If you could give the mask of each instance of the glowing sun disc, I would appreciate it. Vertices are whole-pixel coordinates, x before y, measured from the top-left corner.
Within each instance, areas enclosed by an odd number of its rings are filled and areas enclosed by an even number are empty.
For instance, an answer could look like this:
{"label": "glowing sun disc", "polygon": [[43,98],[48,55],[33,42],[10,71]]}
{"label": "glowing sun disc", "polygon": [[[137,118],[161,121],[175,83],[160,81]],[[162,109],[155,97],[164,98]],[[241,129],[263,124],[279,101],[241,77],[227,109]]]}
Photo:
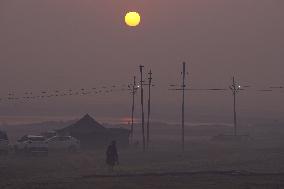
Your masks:
{"label": "glowing sun disc", "polygon": [[138,26],[140,24],[141,20],[140,14],[137,12],[128,12],[125,16],[125,22],[128,26],[133,27]]}

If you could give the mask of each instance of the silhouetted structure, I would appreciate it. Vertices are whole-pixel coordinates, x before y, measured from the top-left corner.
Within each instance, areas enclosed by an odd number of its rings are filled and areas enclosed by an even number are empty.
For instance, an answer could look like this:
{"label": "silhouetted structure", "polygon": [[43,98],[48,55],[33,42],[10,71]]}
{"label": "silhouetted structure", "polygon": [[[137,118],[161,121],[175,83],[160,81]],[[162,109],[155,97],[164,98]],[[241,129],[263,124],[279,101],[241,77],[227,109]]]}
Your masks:
{"label": "silhouetted structure", "polygon": [[144,82],[143,79],[143,70],[144,66],[141,65],[139,66],[140,70],[140,82],[141,98],[141,112],[142,128],[142,137],[143,147],[143,151],[145,151],[145,133],[144,118],[144,98],[143,83]]}
{"label": "silhouetted structure", "polygon": [[[182,131],[181,135],[182,135],[181,139],[182,145],[182,150],[184,153],[185,147],[185,127],[184,123],[185,119],[184,113],[185,115],[185,90],[187,90],[186,88],[185,81],[185,77],[187,73],[186,72],[186,64],[184,61],[182,64],[182,71],[181,73],[182,77],[182,81],[181,88],[173,89],[169,89],[171,90],[182,91],[182,104],[181,108],[182,110],[181,123]],[[177,86],[175,85],[174,85],[172,86]]]}
{"label": "silhouetted structure", "polygon": [[149,76],[148,81],[149,81],[148,86],[148,105],[147,120],[147,148],[149,148],[150,138],[150,120],[151,104],[151,95],[152,79],[153,79],[152,76],[152,71],[150,70],[149,74],[148,72]]}
{"label": "silhouetted structure", "polygon": [[184,151],[185,140],[184,127],[184,119],[185,99],[184,100],[185,96],[185,86],[186,88],[185,81],[185,67],[186,63],[184,61],[183,63],[182,79],[182,151]]}
{"label": "silhouetted structure", "polygon": [[131,129],[130,133],[131,139],[131,143],[133,143],[133,139],[134,125],[134,118],[135,102],[135,97],[138,87],[137,89],[136,82],[136,77],[134,76],[133,84],[129,85],[129,90],[131,91],[132,99],[131,117]]}
{"label": "silhouetted structure", "polygon": [[83,148],[99,148],[107,146],[111,141],[117,141],[117,145],[120,147],[126,147],[129,143],[129,139],[130,131],[126,129],[120,128],[106,128],[99,123],[90,116],[88,114],[74,124],[71,125],[62,129],[58,130],[57,131],[59,135],[70,135],[80,140],[82,149]]}
{"label": "silhouetted structure", "polygon": [[233,107],[234,123],[234,136],[237,136],[237,120],[236,105],[236,97],[237,93],[241,90],[241,86],[237,85],[236,80],[235,82],[235,77],[233,77],[233,82],[231,86],[229,87],[233,94]]}
{"label": "silhouetted structure", "polygon": [[8,136],[7,136],[6,132],[5,132],[1,130],[0,131],[0,139],[4,140],[8,140]]}

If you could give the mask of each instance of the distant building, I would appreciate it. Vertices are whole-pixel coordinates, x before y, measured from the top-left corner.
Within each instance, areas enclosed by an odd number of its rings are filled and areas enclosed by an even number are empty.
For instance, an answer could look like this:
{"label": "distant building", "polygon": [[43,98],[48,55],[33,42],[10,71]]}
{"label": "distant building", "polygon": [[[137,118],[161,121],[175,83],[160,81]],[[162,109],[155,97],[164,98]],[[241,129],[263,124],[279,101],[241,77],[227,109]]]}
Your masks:
{"label": "distant building", "polygon": [[99,123],[97,121],[87,114],[85,116],[75,123],[62,129],[57,130],[58,135],[70,135],[80,140],[82,149],[83,148],[97,148],[106,147],[112,140],[116,140],[117,142],[118,147],[126,147],[129,143],[129,137],[130,131],[126,129],[120,128],[106,128]]}

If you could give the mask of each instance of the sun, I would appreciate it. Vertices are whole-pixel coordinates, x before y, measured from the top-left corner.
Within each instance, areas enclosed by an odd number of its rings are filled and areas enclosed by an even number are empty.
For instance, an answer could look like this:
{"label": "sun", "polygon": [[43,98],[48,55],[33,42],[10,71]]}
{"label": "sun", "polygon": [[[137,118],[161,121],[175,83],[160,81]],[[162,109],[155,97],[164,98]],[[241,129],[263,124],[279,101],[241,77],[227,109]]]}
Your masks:
{"label": "sun", "polygon": [[139,25],[141,21],[141,18],[139,13],[137,12],[128,12],[125,16],[125,22],[128,26],[133,27],[135,27]]}

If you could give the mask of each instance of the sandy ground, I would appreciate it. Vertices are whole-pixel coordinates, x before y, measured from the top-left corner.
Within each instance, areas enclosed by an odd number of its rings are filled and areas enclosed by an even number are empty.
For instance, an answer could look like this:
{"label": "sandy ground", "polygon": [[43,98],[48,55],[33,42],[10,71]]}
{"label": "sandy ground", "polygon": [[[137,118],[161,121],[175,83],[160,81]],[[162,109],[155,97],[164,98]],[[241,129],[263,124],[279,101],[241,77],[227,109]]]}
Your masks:
{"label": "sandy ground", "polygon": [[[218,143],[210,141],[192,141],[187,144],[187,149],[185,153],[181,153],[177,146],[164,143],[161,145],[157,145],[144,154],[140,149],[132,149],[120,150],[120,165],[116,167],[114,172],[110,173],[105,164],[105,157],[104,150],[90,151],[83,151],[79,153],[50,153],[48,157],[39,157],[17,156],[13,154],[6,156],[0,157],[0,188],[6,189],[33,189],[45,189],[49,188],[53,189],[78,188],[82,189],[87,188],[135,188],[209,188],[228,188],[232,189],[263,188],[284,188],[284,146],[278,142],[273,143],[262,141],[255,141],[236,143],[229,142],[223,143]],[[246,174],[236,174],[233,170],[239,171]],[[250,172],[262,174],[247,174]]]}
{"label": "sandy ground", "polygon": [[240,189],[277,189],[284,188],[284,176],[233,176],[210,174],[194,174],[196,175],[180,176],[155,176],[131,177],[115,178],[117,177],[109,178],[77,178],[44,180],[40,181],[40,180],[29,181],[24,183],[15,183],[11,185],[7,185],[2,188],[13,188],[36,189],[47,189],[51,188],[58,189],[68,188],[72,189],[83,188],[90,188],[113,189],[111,188],[119,189],[132,188],[137,189],[152,188],[158,189],[156,188],[171,189],[176,188],[181,189],[196,188],[201,189],[205,188],[216,189]]}

